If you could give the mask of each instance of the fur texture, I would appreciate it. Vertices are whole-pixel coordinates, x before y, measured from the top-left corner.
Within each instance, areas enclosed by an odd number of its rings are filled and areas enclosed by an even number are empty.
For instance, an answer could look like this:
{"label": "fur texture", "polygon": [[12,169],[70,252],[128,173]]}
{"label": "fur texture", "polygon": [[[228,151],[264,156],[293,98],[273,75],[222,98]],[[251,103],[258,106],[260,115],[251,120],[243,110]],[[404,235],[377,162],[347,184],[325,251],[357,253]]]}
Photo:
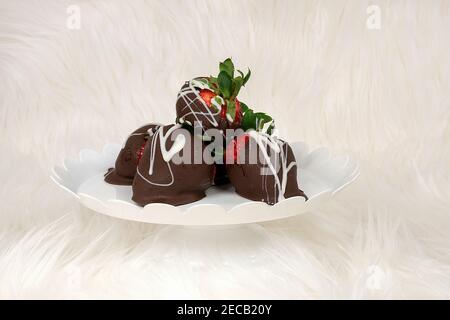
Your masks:
{"label": "fur texture", "polygon": [[[243,1],[104,1],[0,0],[0,149],[0,298],[450,298],[450,283],[450,116],[449,1],[286,1],[247,0]],[[176,93],[185,79],[215,71],[218,61],[231,55],[241,69],[248,65],[254,73],[241,98],[257,109],[273,114],[285,139],[306,141],[312,146],[325,145],[337,152],[349,153],[359,161],[362,173],[360,179],[319,210],[290,219],[232,231],[242,233],[242,237],[229,236],[231,231],[212,232],[142,224],[111,219],[84,209],[49,180],[50,167],[86,147],[100,149],[107,141],[120,142],[135,128],[150,121],[168,123],[174,121]],[[74,4],[80,7],[81,29],[74,30],[67,28],[67,7]],[[367,28],[368,6],[376,4],[380,11],[380,30]]]}

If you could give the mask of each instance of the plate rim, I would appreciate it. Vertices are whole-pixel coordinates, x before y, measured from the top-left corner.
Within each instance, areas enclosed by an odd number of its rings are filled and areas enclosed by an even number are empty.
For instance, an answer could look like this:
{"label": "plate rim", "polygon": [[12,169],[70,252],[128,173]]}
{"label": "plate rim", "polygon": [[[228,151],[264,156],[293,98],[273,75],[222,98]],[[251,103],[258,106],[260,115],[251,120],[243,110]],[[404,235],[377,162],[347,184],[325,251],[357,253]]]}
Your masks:
{"label": "plate rim", "polygon": [[[327,198],[331,198],[344,189],[358,178],[360,174],[360,168],[358,163],[348,155],[340,155],[334,154],[327,147],[319,146],[311,151],[304,141],[294,141],[291,145],[302,146],[305,157],[314,153],[325,152],[329,160],[338,157],[345,157],[346,161],[346,166],[353,165],[353,170],[343,178],[342,183],[333,188],[328,188],[316,194],[307,200],[300,196],[285,199],[273,205],[270,205],[264,202],[248,200],[244,198],[246,201],[227,208],[217,203],[203,203],[195,204],[183,209],[178,206],[162,203],[150,203],[143,207],[133,203],[119,199],[113,199],[101,200],[91,195],[73,190],[67,184],[67,183],[61,175],[61,170],[70,177],[71,168],[68,164],[82,165],[88,163],[92,160],[89,156],[94,156],[95,159],[103,158],[107,157],[111,150],[120,150],[121,145],[116,143],[110,143],[105,144],[100,152],[98,151],[86,148],[82,149],[78,152],[78,159],[64,158],[62,166],[56,165],[51,170],[50,178],[54,183],[77,199],[80,204],[96,212],[112,217],[130,221],[159,224],[172,225],[199,226],[237,225],[253,223],[265,222],[287,218],[308,212],[319,202],[318,199]],[[174,217],[167,217],[169,222],[159,219],[152,220],[152,214],[147,215],[140,218],[135,215],[128,215],[118,214],[114,209],[113,204],[122,206],[123,207],[128,206],[130,210],[135,212],[146,213],[150,212],[152,207],[166,208],[170,212],[176,212],[179,218],[179,222],[173,221]],[[201,209],[207,207],[211,208],[213,206],[220,208],[222,219],[214,223],[214,219],[208,219],[208,223],[199,223],[199,221],[190,221],[185,218],[189,216],[201,215]],[[236,218],[237,214],[245,208],[253,206],[262,208],[264,213],[257,219],[250,219],[247,221]],[[276,214],[268,215],[270,211],[275,212],[285,208],[294,212],[281,215]]]}

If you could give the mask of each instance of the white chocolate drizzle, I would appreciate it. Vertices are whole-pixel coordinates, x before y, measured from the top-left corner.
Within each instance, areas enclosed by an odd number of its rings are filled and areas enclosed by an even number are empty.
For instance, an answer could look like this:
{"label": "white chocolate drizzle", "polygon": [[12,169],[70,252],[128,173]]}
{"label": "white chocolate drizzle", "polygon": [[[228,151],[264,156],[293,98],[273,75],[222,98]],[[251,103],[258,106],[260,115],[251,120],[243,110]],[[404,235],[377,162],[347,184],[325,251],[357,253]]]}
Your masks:
{"label": "white chocolate drizzle", "polygon": [[163,125],[156,123],[150,123],[141,127],[141,128],[147,126],[154,125],[154,127],[149,128],[147,131],[139,133],[131,133],[127,138],[123,144],[122,149],[126,146],[126,144],[131,137],[134,136],[144,136],[148,134],[151,137],[156,130]]}
{"label": "white chocolate drizzle", "polygon": [[[177,100],[182,99],[185,103],[185,107],[181,110],[182,112],[185,108],[189,108],[189,112],[183,115],[180,119],[183,122],[185,117],[192,114],[195,118],[198,123],[203,121],[198,117],[201,116],[208,121],[213,127],[217,127],[218,123],[215,117],[220,114],[220,107],[215,99],[217,96],[212,99],[212,104],[218,111],[213,112],[212,108],[210,108],[200,96],[197,89],[195,88],[212,90],[207,83],[199,80],[194,79],[186,82],[189,85],[178,92]],[[200,102],[203,107],[205,111],[194,110],[195,102]],[[193,99],[187,95],[194,94],[195,98]]]}
{"label": "white chocolate drizzle", "polygon": [[[284,196],[286,190],[287,182],[287,176],[290,170],[296,165],[296,161],[291,161],[288,165],[287,161],[288,153],[288,144],[265,133],[255,131],[251,129],[248,133],[250,137],[255,140],[271,174],[274,178],[274,196],[278,195],[277,200],[278,202],[286,198]],[[266,194],[266,200],[270,202],[269,187],[267,184],[267,175],[263,175],[262,187]],[[278,158],[280,160],[281,180],[276,169],[276,163]],[[273,163],[268,150],[277,154]]]}
{"label": "white chocolate drizzle", "polygon": [[[163,132],[164,126],[159,126],[150,142],[150,150],[149,154],[150,158],[148,176],[153,176],[154,171],[155,157],[158,150],[161,154],[168,167],[169,172],[171,177],[169,182],[163,183],[158,183],[151,181],[143,176],[139,170],[139,165],[137,171],[138,175],[143,179],[150,184],[158,186],[171,186],[174,182],[174,177],[170,163],[171,158],[181,151],[184,147],[186,143],[186,137],[182,134],[178,134],[169,150],[166,147],[166,143],[168,139],[174,131],[182,127],[179,123],[169,128],[165,134]],[[155,149],[158,141],[160,146],[159,150]]]}

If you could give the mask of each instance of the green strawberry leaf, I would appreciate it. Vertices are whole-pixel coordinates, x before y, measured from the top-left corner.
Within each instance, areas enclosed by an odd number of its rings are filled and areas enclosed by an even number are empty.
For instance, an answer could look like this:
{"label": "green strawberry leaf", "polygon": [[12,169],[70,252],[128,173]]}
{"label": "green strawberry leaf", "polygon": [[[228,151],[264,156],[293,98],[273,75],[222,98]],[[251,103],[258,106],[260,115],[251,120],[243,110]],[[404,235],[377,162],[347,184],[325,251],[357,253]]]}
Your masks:
{"label": "green strawberry leaf", "polygon": [[[249,68],[247,73],[245,74],[240,70],[236,70],[231,58],[228,58],[219,64],[220,73],[217,77],[210,76],[208,79],[210,88],[218,95],[214,101],[215,105],[224,104],[227,106],[227,117],[229,114],[234,121],[236,110],[236,99],[242,87],[246,85],[251,76],[251,71]],[[240,101],[242,116],[241,127],[245,130],[254,129],[252,130],[261,131],[264,129],[270,135],[274,127],[274,122],[272,117],[262,112],[255,112],[244,103]],[[237,71],[238,76],[234,77],[235,70]],[[223,100],[219,101],[220,96]]]}
{"label": "green strawberry leaf", "polygon": [[232,100],[228,102],[227,107],[227,112],[231,117],[234,120],[235,115],[236,111],[236,105],[234,100]]}
{"label": "green strawberry leaf", "polygon": [[[246,131],[250,129],[256,129],[256,117],[254,114],[253,110],[249,109],[246,110],[244,114],[241,125],[244,131],[245,130]],[[241,106],[242,108],[242,104],[241,102]]]}
{"label": "green strawberry leaf", "polygon": [[271,135],[274,128],[275,128],[274,124],[271,124],[267,130],[266,133],[270,135]]}
{"label": "green strawberry leaf", "polygon": [[234,78],[232,81],[232,95],[231,97],[232,99],[236,98],[243,84],[243,78],[239,76],[239,77]]}
{"label": "green strawberry leaf", "polygon": [[241,100],[240,103],[241,109],[243,113],[247,112],[248,109],[249,111],[249,107],[243,102]]}
{"label": "green strawberry leaf", "polygon": [[222,103],[223,105],[223,99],[219,96],[221,95],[217,95],[210,101],[212,102],[211,106],[214,107],[215,110],[218,111],[220,110]]}
{"label": "green strawberry leaf", "polygon": [[218,86],[218,79],[216,77],[210,76],[208,79],[210,85],[214,85]]}
{"label": "green strawberry leaf", "polygon": [[221,71],[218,76],[218,83],[219,89],[222,94],[223,98],[227,99],[230,98],[231,94],[232,86],[232,80],[228,73],[224,71]]}
{"label": "green strawberry leaf", "polygon": [[213,93],[220,94],[219,90],[218,79],[214,77],[210,76],[209,79],[208,77],[210,88],[215,92]]}
{"label": "green strawberry leaf", "polygon": [[219,64],[219,66],[220,72],[224,71],[225,72],[232,78],[234,77],[234,65],[231,59],[229,58],[227,58],[227,59]]}
{"label": "green strawberry leaf", "polygon": [[244,76],[243,77],[243,86],[245,86],[245,85],[248,81],[251,75],[251,71],[249,68],[248,71],[246,75]]}
{"label": "green strawberry leaf", "polygon": [[269,133],[270,134],[274,126],[272,117],[262,112],[259,112],[255,113],[256,120],[255,123],[256,130],[261,131],[264,127],[266,123],[268,123],[272,122],[272,123],[267,129],[267,133]]}
{"label": "green strawberry leaf", "polygon": [[268,122],[272,120],[272,117],[268,115],[265,113],[261,112],[257,112],[256,114],[255,112],[255,115],[257,118],[266,122]]}

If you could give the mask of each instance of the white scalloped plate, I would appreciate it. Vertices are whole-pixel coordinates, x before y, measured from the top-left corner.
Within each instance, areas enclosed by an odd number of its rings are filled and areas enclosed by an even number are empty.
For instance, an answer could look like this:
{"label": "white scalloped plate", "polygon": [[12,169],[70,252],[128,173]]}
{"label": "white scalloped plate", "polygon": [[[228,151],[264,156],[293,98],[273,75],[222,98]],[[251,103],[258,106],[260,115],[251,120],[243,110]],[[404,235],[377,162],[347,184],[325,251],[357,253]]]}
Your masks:
{"label": "white scalloped plate", "polygon": [[272,206],[260,202],[250,201],[236,194],[231,186],[225,187],[212,187],[207,190],[207,197],[199,201],[181,206],[175,206],[158,203],[150,204],[144,207],[137,206],[131,199],[132,192],[130,186],[116,186],[104,183],[103,176],[107,169],[114,166],[116,157],[122,147],[117,144],[107,144],[101,153],[90,150],[81,150],[78,160],[66,159],[63,166],[55,166],[51,178],[61,187],[76,197],[84,206],[103,214],[122,219],[159,224],[204,226],[209,225],[234,225],[267,221],[285,218],[306,212],[331,197],[338,191],[356,179],[359,173],[357,164],[347,156],[332,156],[326,148],[320,148],[310,152],[304,143],[299,142],[291,144],[299,168],[298,173],[299,187],[308,195],[309,199],[306,203],[303,197],[295,197],[284,200]]}

